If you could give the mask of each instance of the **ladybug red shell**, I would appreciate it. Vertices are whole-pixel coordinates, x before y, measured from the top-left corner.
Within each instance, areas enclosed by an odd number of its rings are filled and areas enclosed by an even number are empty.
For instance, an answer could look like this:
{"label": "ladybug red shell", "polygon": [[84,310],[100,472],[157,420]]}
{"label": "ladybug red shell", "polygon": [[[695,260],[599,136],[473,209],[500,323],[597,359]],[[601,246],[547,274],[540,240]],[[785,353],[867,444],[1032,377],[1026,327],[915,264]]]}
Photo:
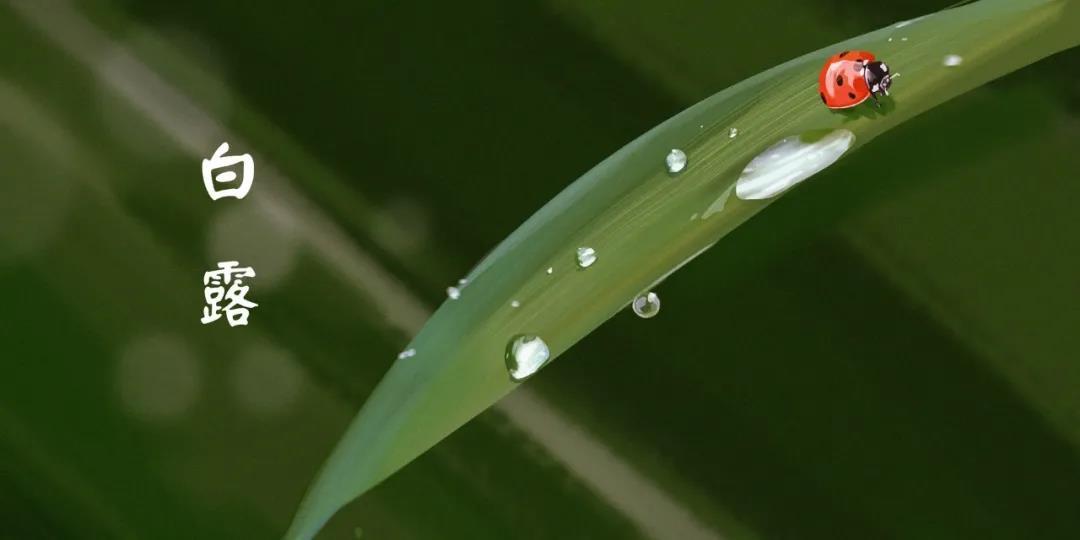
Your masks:
{"label": "ladybug red shell", "polygon": [[825,105],[831,109],[846,109],[856,106],[869,99],[873,99],[876,107],[879,95],[888,95],[888,90],[895,75],[891,74],[889,68],[884,62],[876,60],[874,55],[867,51],[844,51],[827,58],[819,76],[819,94]]}

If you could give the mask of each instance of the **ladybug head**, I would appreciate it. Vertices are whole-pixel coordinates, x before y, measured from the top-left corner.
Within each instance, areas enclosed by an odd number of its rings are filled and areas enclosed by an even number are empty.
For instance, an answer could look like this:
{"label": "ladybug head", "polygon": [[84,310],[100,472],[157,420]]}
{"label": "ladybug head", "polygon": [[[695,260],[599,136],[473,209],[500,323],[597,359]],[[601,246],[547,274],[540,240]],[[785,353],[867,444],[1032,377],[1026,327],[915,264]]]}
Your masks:
{"label": "ladybug head", "polygon": [[889,95],[888,89],[891,86],[892,78],[899,75],[891,73],[889,67],[883,62],[877,61],[867,63],[864,72],[864,76],[867,84],[873,94],[880,94]]}

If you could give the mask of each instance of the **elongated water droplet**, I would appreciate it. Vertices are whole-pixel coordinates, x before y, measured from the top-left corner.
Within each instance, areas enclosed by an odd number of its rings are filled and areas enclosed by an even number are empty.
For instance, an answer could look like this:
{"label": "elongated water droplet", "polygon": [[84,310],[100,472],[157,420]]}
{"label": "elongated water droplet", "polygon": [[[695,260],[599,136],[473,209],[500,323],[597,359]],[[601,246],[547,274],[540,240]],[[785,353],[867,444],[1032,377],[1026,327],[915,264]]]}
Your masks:
{"label": "elongated water droplet", "polygon": [[397,356],[398,360],[401,360],[413,357],[416,353],[416,350],[414,348],[410,348],[403,351]]}
{"label": "elongated water droplet", "polygon": [[706,209],[702,216],[702,219],[706,219],[715,214],[722,212],[726,206],[728,200],[734,190],[734,186],[732,186],[723,191],[719,197]]}
{"label": "elongated water droplet", "polygon": [[550,358],[549,348],[541,338],[531,335],[519,335],[510,340],[506,350],[505,359],[508,372],[512,381],[517,382],[523,381],[534,374],[544,366]]}
{"label": "elongated water droplet", "polygon": [[672,149],[666,157],[666,163],[668,172],[672,174],[676,174],[684,170],[687,164],[687,156],[682,150],[676,149]]}
{"label": "elongated water droplet", "polygon": [[819,137],[814,137],[810,140],[802,136],[793,136],[785,138],[767,149],[753,159],[744,169],[736,184],[736,194],[740,199],[755,200],[772,198],[829,166],[839,159],[854,144],[855,135],[848,130],[838,129]]}
{"label": "elongated water droplet", "polygon": [[460,298],[461,293],[458,287],[451,286],[446,289],[447,295],[451,300],[456,300]]}
{"label": "elongated water droplet", "polygon": [[739,132],[737,128],[733,127],[729,129],[729,138],[733,139],[737,137]]}
{"label": "elongated water droplet", "polygon": [[944,57],[943,62],[944,66],[948,67],[952,67],[959,66],[963,62],[963,58],[961,56],[954,54],[950,54]]}
{"label": "elongated water droplet", "polygon": [[596,262],[597,256],[595,250],[590,247],[579,247],[577,250],[577,262],[579,267],[583,268],[587,268]]}
{"label": "elongated water droplet", "polygon": [[512,308],[516,308],[520,307],[521,303],[517,300],[512,300],[511,302],[511,306]]}
{"label": "elongated water droplet", "polygon": [[632,308],[635,314],[642,318],[651,318],[657,315],[660,309],[660,300],[657,294],[650,291],[635,298],[632,303]]}

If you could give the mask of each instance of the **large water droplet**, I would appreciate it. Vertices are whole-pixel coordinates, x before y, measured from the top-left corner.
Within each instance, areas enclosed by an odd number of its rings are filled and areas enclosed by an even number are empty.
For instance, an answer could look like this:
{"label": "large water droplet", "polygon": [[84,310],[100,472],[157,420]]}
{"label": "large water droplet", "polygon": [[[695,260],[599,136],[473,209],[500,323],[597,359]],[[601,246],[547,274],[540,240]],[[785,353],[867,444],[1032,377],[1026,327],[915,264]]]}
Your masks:
{"label": "large water droplet", "polygon": [[963,62],[963,58],[961,56],[954,54],[950,54],[944,57],[943,62],[944,66],[949,67],[954,67],[959,65]]}
{"label": "large water droplet", "polygon": [[676,174],[684,170],[687,164],[687,156],[682,150],[676,149],[672,149],[666,157],[666,163],[668,172],[672,174]]}
{"label": "large water droplet", "polygon": [[635,314],[642,318],[651,318],[657,315],[660,309],[660,300],[657,294],[650,292],[637,296],[632,303],[632,308]]}
{"label": "large water droplet", "polygon": [[852,146],[856,136],[848,130],[838,129],[818,137],[797,136],[787,137],[767,149],[753,159],[744,169],[736,184],[736,194],[740,199],[749,200],[767,199],[776,196],[834,163]]}
{"label": "large water droplet", "polygon": [[596,262],[597,256],[595,250],[590,247],[579,247],[577,250],[577,262],[579,267],[583,268],[587,268]]}
{"label": "large water droplet", "polygon": [[506,350],[505,359],[508,372],[512,381],[517,382],[523,381],[534,374],[544,366],[550,358],[549,348],[541,338],[531,335],[517,335],[509,343]]}
{"label": "large water droplet", "polygon": [[461,293],[458,287],[451,286],[446,289],[447,294],[448,298],[452,300],[456,300],[460,298]]}
{"label": "large water droplet", "polygon": [[413,357],[416,353],[416,350],[414,348],[410,348],[403,351],[397,356],[398,360],[401,360]]}

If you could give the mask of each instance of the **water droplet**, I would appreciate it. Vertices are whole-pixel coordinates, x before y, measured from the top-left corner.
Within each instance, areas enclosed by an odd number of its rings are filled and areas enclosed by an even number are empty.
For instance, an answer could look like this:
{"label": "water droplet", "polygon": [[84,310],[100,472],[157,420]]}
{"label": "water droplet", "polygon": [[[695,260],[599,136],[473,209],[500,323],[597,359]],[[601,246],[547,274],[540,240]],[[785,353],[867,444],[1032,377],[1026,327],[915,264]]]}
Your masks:
{"label": "water droplet", "polygon": [[687,156],[682,150],[676,149],[672,149],[666,157],[666,163],[668,172],[672,174],[676,174],[684,170],[687,164]]}
{"label": "water droplet", "polygon": [[902,36],[901,41],[904,42],[908,41],[908,37],[903,37]]}
{"label": "water droplet", "polygon": [[458,285],[459,287],[463,287],[469,283],[468,279],[464,278],[460,279],[459,278]]}
{"label": "water droplet", "polygon": [[729,138],[733,139],[737,137],[739,132],[738,128],[732,127],[729,131]]}
{"label": "water droplet", "polygon": [[691,215],[690,219],[691,221],[696,220],[699,218],[699,214],[697,213],[695,213]]}
{"label": "water droplet", "polygon": [[511,302],[511,306],[512,308],[516,308],[520,307],[521,303],[517,300],[512,300]]}
{"label": "water droplet", "polygon": [[415,356],[416,352],[415,348],[410,348],[401,352],[397,357],[398,360],[403,360]]}
{"label": "water droplet", "polygon": [[451,300],[456,300],[460,298],[461,293],[458,287],[451,286],[446,289],[447,295]]}
{"label": "water droplet", "polygon": [[736,194],[740,199],[749,200],[769,199],[776,196],[834,163],[854,144],[855,135],[847,130],[839,129],[832,131],[821,137],[816,137],[812,142],[804,140],[804,136],[793,136],[785,138],[764,151],[753,159],[744,169],[736,184]]}
{"label": "water droplet", "polygon": [[577,250],[577,262],[579,267],[583,268],[587,268],[596,262],[597,256],[595,250],[590,247],[579,247]]}
{"label": "water droplet", "polygon": [[734,190],[734,185],[733,185],[722,192],[720,196],[707,208],[702,216],[702,219],[706,219],[715,214],[722,212],[731,194]]}
{"label": "water droplet", "polygon": [[950,54],[945,56],[943,62],[944,66],[949,67],[954,67],[959,65],[963,62],[963,58],[961,56],[954,54]]}
{"label": "water droplet", "polygon": [[890,42],[894,41],[893,40],[892,36],[891,38],[890,36],[887,41]]}
{"label": "water droplet", "polygon": [[651,292],[637,296],[632,303],[632,308],[635,314],[642,318],[651,318],[657,315],[660,309],[660,300],[657,294]]}
{"label": "water droplet", "polygon": [[546,273],[550,275],[553,274],[554,269],[552,268],[554,267],[548,267],[546,271]]}
{"label": "water droplet", "polygon": [[517,335],[509,343],[506,350],[505,359],[508,372],[512,381],[520,383],[538,371],[550,360],[550,351],[545,342],[539,337],[531,335]]}

